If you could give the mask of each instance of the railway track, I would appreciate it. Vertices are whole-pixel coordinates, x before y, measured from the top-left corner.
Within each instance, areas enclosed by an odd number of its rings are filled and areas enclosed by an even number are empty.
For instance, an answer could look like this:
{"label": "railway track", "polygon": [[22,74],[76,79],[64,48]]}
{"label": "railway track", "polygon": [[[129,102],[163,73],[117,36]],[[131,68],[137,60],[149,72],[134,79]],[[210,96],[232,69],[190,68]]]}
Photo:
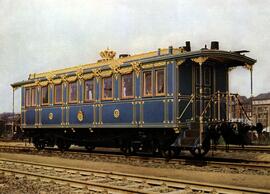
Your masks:
{"label": "railway track", "polygon": [[166,193],[170,194],[185,193],[244,193],[270,193],[268,190],[238,187],[224,185],[203,183],[162,177],[156,177],[113,172],[102,171],[67,167],[59,166],[37,163],[21,161],[2,159],[0,157],[0,172],[17,177],[31,179],[38,179],[45,182],[52,182],[56,184],[63,185],[82,193],[92,192],[115,193],[143,193],[147,194]]}
{"label": "railway track", "polygon": [[270,146],[267,147],[263,146],[246,146],[243,148],[239,146],[231,145],[230,145],[228,150],[226,150],[226,146],[221,145],[217,145],[219,146],[216,146],[216,150],[225,151],[230,151],[247,152],[263,153],[267,153],[270,154]]}
{"label": "railway track", "polygon": [[0,145],[0,152],[15,153],[19,153],[39,155],[46,156],[53,156],[72,159],[76,159],[93,161],[106,162],[110,162],[128,164],[138,166],[161,168],[184,169],[189,170],[210,171],[214,172],[231,173],[259,175],[263,175],[270,176],[270,162],[262,162],[247,160],[232,159],[218,158],[205,158],[202,160],[198,160],[191,157],[181,157],[174,159],[168,160],[164,158],[155,157],[147,156],[129,156],[127,157],[118,153],[113,153],[95,152],[89,153],[76,150],[63,152],[53,148],[39,151],[32,147],[8,146]]}

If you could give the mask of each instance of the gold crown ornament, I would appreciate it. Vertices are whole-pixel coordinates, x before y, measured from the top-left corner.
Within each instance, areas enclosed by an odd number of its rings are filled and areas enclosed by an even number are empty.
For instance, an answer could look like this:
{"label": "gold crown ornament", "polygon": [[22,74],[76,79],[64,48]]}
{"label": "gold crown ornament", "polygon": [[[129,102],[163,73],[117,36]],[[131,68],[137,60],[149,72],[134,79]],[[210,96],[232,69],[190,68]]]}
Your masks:
{"label": "gold crown ornament", "polygon": [[116,53],[116,52],[111,50],[108,48],[105,50],[100,52],[100,56],[101,56],[103,61],[107,61],[113,59],[115,57]]}

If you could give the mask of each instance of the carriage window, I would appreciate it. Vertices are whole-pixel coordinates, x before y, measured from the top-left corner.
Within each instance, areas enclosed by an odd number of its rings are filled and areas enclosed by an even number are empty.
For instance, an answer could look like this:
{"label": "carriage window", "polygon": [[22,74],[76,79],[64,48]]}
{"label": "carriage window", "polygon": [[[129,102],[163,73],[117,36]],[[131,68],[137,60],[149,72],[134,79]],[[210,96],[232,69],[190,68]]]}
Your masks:
{"label": "carriage window", "polygon": [[164,74],[164,70],[157,70],[156,73],[156,95],[164,95],[165,93],[165,87]]}
{"label": "carriage window", "polygon": [[103,99],[111,99],[112,97],[112,77],[107,77],[109,78],[104,78],[103,81]]}
{"label": "carriage window", "polygon": [[56,85],[55,86],[55,92],[54,90],[55,94],[55,104],[61,104],[63,100],[62,99],[62,85],[60,84]]}
{"label": "carriage window", "polygon": [[31,90],[31,104],[32,106],[36,106],[36,90],[37,89],[33,88]]}
{"label": "carriage window", "polygon": [[94,83],[93,79],[89,80],[86,80],[85,83],[85,101],[91,101],[93,100],[94,90]]}
{"label": "carriage window", "polygon": [[48,104],[48,86],[42,87],[42,91],[41,89],[42,95],[42,104]]}
{"label": "carriage window", "polygon": [[31,105],[31,100],[30,89],[28,89],[30,88],[26,89],[25,94],[25,103],[27,107]]}
{"label": "carriage window", "polygon": [[146,72],[144,72],[143,76],[144,74],[144,96],[151,96],[152,94],[152,72],[150,71]]}
{"label": "carriage window", "polygon": [[123,75],[122,78],[122,96],[123,98],[132,97],[133,95],[133,74],[131,73],[132,74]]}
{"label": "carriage window", "polygon": [[77,100],[78,90],[77,86],[77,82],[72,82],[74,83],[69,83],[69,102],[76,102]]}

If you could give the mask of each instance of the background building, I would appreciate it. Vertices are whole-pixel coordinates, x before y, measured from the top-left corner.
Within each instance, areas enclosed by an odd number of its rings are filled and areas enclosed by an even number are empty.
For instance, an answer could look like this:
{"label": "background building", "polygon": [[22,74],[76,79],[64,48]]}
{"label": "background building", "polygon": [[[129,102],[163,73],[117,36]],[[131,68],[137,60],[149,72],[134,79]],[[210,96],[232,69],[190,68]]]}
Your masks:
{"label": "background building", "polygon": [[253,118],[256,123],[261,122],[263,126],[265,131],[270,132],[270,92],[267,93],[259,94],[259,95],[253,98]]}

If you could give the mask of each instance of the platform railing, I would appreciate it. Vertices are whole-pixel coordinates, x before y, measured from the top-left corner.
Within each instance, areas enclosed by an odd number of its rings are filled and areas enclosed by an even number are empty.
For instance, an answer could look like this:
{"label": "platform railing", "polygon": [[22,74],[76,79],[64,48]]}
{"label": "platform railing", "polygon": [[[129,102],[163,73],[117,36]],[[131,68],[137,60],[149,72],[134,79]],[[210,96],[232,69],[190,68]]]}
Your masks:
{"label": "platform railing", "polygon": [[[217,92],[210,96],[209,100],[207,102],[204,97],[204,101],[206,101],[206,105],[203,110],[200,116],[204,118],[206,117],[206,113],[211,110],[211,108],[214,104],[214,110],[218,114],[214,114],[214,116],[210,116],[213,118],[210,120],[219,121],[230,121],[234,119],[233,116],[235,114],[244,115],[244,119],[243,117],[242,120],[246,120],[250,122],[253,120],[248,116],[247,112],[240,99],[238,94],[233,93],[223,92],[217,91]],[[222,117],[222,112],[223,114],[225,110],[226,112],[225,111],[226,118]]]}

